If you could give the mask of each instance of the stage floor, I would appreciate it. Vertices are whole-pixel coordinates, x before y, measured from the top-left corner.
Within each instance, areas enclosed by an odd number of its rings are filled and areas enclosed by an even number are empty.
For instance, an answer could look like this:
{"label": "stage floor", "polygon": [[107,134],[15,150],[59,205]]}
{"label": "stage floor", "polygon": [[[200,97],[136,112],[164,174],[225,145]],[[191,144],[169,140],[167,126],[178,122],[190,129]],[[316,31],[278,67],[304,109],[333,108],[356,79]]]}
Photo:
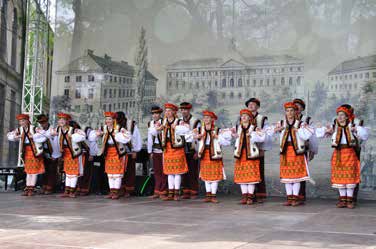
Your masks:
{"label": "stage floor", "polygon": [[0,193],[0,248],[4,249],[15,248],[19,249],[28,248],[128,248],[156,248],[160,249],[179,248],[210,248],[265,249],[284,248],[288,249],[315,248],[363,248],[376,249],[376,202],[363,202],[354,210],[335,208],[336,200],[309,200],[305,206],[295,207],[285,207],[281,205],[284,200],[279,198],[272,198],[265,203],[252,206],[243,206],[238,204],[238,199],[234,197],[219,196],[220,204],[205,204],[201,199],[176,202],[164,202],[142,197],[135,197],[113,201],[104,199],[103,196],[91,196],[74,199],[63,199],[57,196],[48,196],[22,197],[19,193]]}

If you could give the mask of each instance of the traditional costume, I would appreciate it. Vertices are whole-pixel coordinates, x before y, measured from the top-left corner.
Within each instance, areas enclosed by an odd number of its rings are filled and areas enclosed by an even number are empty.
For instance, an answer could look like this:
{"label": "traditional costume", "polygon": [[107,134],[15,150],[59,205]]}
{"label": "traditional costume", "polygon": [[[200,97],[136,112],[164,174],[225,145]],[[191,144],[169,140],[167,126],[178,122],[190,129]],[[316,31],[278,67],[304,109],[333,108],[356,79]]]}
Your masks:
{"label": "traditional costume", "polygon": [[[84,158],[82,155],[82,145],[81,143],[85,141],[85,133],[79,129],[75,129],[67,124],[63,127],[58,126],[57,131],[56,130],[59,143],[61,153],[63,154],[63,169],[65,173],[65,189],[64,193],[61,197],[69,197],[76,198],[76,189],[78,178],[79,176],[83,175],[84,165],[85,163]],[[71,115],[64,113],[58,113],[57,116],[60,119],[65,119],[67,122],[71,120]]]}
{"label": "traditional costume", "polygon": [[79,177],[78,183],[77,190],[80,194],[81,195],[87,195],[91,192],[92,178],[93,180],[94,170],[94,163],[97,158],[99,151],[98,147],[97,142],[90,139],[88,138],[94,136],[96,131],[90,128],[90,127],[86,127],[88,128],[85,128],[85,134],[86,138],[84,143],[82,143],[86,153],[84,170],[83,175]]}
{"label": "traditional costume", "polygon": [[253,203],[255,187],[256,184],[260,183],[261,179],[260,166],[260,157],[259,148],[258,144],[264,142],[266,137],[266,133],[262,131],[256,131],[256,126],[251,123],[253,116],[251,111],[247,109],[240,110],[240,115],[248,115],[250,118],[250,122],[247,124],[243,124],[237,125],[235,129],[236,137],[234,153],[235,160],[234,173],[234,182],[240,185],[242,194],[241,204],[251,204]]}
{"label": "traditional costume", "polygon": [[[179,120],[176,115],[178,108],[176,105],[170,103],[166,103],[164,108],[170,110],[174,113],[174,117],[170,119],[166,117],[163,119],[162,126],[160,129],[161,135],[161,142],[163,150],[163,173],[168,176],[168,196],[162,200],[176,200],[176,201],[180,200],[180,191],[182,175],[188,172],[188,167],[185,155],[184,148],[184,140],[182,137],[189,129],[185,126],[179,125]],[[157,136],[157,133],[154,133],[153,136]]]}
{"label": "traditional costume", "polygon": [[[267,195],[266,185],[265,178],[265,151],[267,151],[271,150],[272,146],[272,140],[271,138],[267,133],[264,142],[260,143],[257,144],[259,149],[260,167],[260,172],[261,180],[256,186],[255,192],[255,196],[258,202],[263,202]],[[268,118],[260,113],[256,112],[257,113],[252,113],[253,115],[253,124],[255,128],[259,128],[265,131],[269,128]],[[254,103],[259,107],[261,106],[261,103],[259,99],[255,98],[251,98],[245,102],[245,104],[247,108],[249,104],[249,103],[253,102]]]}
{"label": "traditional costume", "polygon": [[[127,165],[126,146],[131,140],[131,136],[130,132],[116,124],[116,113],[110,112],[105,112],[103,116],[112,118],[114,120],[113,127],[110,127],[106,125],[101,128],[102,143],[102,147],[100,153],[104,157],[105,165],[105,172],[107,173],[109,186],[110,190],[110,194],[105,198],[114,199],[119,199],[119,191],[121,187],[122,181],[124,174],[127,170]],[[89,141],[94,141],[98,135],[97,133],[89,135]]]}
{"label": "traditional costume", "polygon": [[141,151],[142,145],[142,141],[140,133],[135,121],[130,119],[126,118],[123,112],[116,112],[119,118],[120,114],[124,117],[121,122],[117,122],[120,128],[121,129],[125,129],[125,131],[131,135],[131,139],[125,146],[127,153],[127,169],[124,176],[122,180],[122,188],[121,192],[124,192],[125,195],[128,196],[133,193],[135,189],[136,179],[136,167],[135,169],[136,161],[136,156],[139,151]]}
{"label": "traditional costume", "polygon": [[[281,182],[285,184],[287,198],[287,202],[283,205],[290,206],[296,206],[301,204],[298,197],[300,189],[300,183],[309,180],[310,176],[308,166],[306,155],[306,141],[312,137],[314,130],[302,124],[301,121],[295,118],[291,123],[287,119],[279,121],[282,128],[280,135],[280,176]],[[292,108],[296,110],[298,107],[292,102],[288,102],[284,104],[284,109]]]}
{"label": "traditional costume", "polygon": [[[199,164],[196,149],[197,145],[192,136],[185,136],[185,150],[186,158],[188,166],[188,172],[183,175],[182,183],[183,195],[183,199],[196,198],[198,194],[199,188]],[[187,118],[183,116],[181,122],[188,125],[190,132],[197,128],[201,126],[201,121],[190,114]],[[192,105],[188,102],[184,102],[180,104],[180,109],[183,110],[183,109],[190,110],[192,109]]]}
{"label": "traditional costume", "polygon": [[[167,194],[167,176],[163,172],[163,157],[161,132],[157,132],[156,128],[160,127],[163,122],[163,118],[158,118],[160,119],[154,120],[154,119],[148,122],[148,135],[147,146],[148,154],[152,156],[153,174],[155,182],[154,187],[154,193],[153,198],[159,198],[157,197],[164,198]],[[151,109],[151,114],[160,114],[164,111],[158,106],[153,106]]]}
{"label": "traditional costume", "polygon": [[37,179],[38,174],[43,174],[45,171],[43,156],[43,144],[47,139],[46,137],[39,133],[37,128],[30,124],[29,115],[25,114],[20,114],[16,116],[17,121],[24,120],[28,124],[25,126],[21,126],[17,129],[7,134],[8,141],[19,141],[19,159],[23,165],[26,175],[26,187],[23,194],[25,196],[32,196],[34,191]]}
{"label": "traditional costume", "polygon": [[[50,124],[47,122],[49,121],[47,116],[42,114],[37,117],[37,121],[40,125],[39,133],[47,137],[46,142],[43,143],[43,155],[45,168],[45,172],[43,176],[43,194],[50,194],[54,192],[57,185],[58,173],[58,160],[62,155],[60,151],[58,138],[50,135]],[[44,129],[42,124],[47,124]]]}
{"label": "traditional costume", "polygon": [[[318,141],[315,132],[311,137],[306,143],[306,157],[308,161],[311,161],[313,158],[318,152]],[[313,125],[312,124],[312,120],[310,116],[307,116],[300,112],[300,113],[297,114],[297,119],[301,121],[303,125],[304,124],[307,125],[311,128],[309,129],[314,129]],[[306,199],[306,182],[301,182],[300,192],[299,193],[298,197],[301,202],[304,203]],[[301,99],[294,99],[293,101],[296,105],[300,105],[302,107],[302,111],[304,111],[306,106],[304,101]]]}
{"label": "traditional costume", "polygon": [[231,131],[221,131],[214,123],[217,118],[216,113],[206,110],[202,112],[203,116],[208,116],[212,118],[212,123],[208,128],[204,123],[201,127],[197,128],[197,134],[199,135],[198,142],[198,156],[200,159],[200,170],[199,177],[205,182],[206,194],[205,202],[219,203],[216,196],[218,184],[221,180],[225,180],[225,175],[223,161],[223,155],[221,146],[227,146],[231,144]]}
{"label": "traditional costume", "polygon": [[[341,106],[336,109],[337,114],[341,112],[347,116],[347,121],[341,125],[337,119],[334,121],[331,141],[334,149],[331,161],[331,179],[332,187],[339,189],[339,202],[337,203],[337,207],[341,208],[345,207],[354,208],[353,198],[354,190],[361,180],[360,169],[360,142],[368,139],[368,133],[367,129],[354,123],[354,114],[346,107]],[[325,127],[317,128],[317,137],[324,137],[328,131]]]}

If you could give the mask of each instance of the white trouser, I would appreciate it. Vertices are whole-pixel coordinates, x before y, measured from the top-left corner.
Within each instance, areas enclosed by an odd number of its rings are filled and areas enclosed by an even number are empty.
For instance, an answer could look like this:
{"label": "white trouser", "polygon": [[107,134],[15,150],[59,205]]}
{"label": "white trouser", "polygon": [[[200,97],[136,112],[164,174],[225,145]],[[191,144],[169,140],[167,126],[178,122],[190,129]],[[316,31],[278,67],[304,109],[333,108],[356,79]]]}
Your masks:
{"label": "white trouser", "polygon": [[217,191],[218,187],[218,185],[219,181],[205,181],[205,186],[207,194],[208,193],[214,194],[215,195]]}
{"label": "white trouser", "polygon": [[176,174],[174,175],[168,175],[168,188],[171,190],[180,190],[182,176],[180,174]]}
{"label": "white trouser", "polygon": [[295,196],[299,195],[300,187],[300,182],[296,183],[285,183],[286,193],[286,195],[295,195]]}
{"label": "white trouser", "polygon": [[353,197],[354,191],[355,188],[339,188],[339,192],[340,196],[342,196]]}
{"label": "white trouser", "polygon": [[70,175],[66,174],[65,181],[65,186],[73,188],[76,188],[77,183],[78,179],[78,176],[76,175]]}
{"label": "white trouser", "polygon": [[240,184],[240,186],[242,194],[254,194],[255,188],[255,184]]}
{"label": "white trouser", "polygon": [[27,174],[26,177],[26,186],[30,186],[34,187],[36,185],[37,179],[38,174]]}

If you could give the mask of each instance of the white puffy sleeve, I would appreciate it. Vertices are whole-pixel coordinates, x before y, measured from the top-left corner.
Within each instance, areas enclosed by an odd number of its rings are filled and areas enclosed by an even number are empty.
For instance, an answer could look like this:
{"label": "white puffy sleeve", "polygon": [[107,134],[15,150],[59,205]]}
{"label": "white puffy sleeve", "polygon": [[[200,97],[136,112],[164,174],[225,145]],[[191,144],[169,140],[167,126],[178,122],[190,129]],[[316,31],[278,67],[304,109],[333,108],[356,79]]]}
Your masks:
{"label": "white puffy sleeve", "polygon": [[302,127],[298,129],[297,134],[301,139],[305,141],[311,138],[311,137],[314,133],[314,129],[310,127],[306,126],[308,127]]}
{"label": "white puffy sleeve", "polygon": [[224,146],[228,146],[231,145],[232,135],[230,134],[232,134],[230,129],[222,131],[220,131],[218,135],[218,140],[220,145]]}
{"label": "white puffy sleeve", "polygon": [[77,129],[73,135],[72,133],[72,142],[78,143],[81,142],[85,141],[86,138],[85,135],[84,131]]}
{"label": "white puffy sleeve", "polygon": [[115,141],[120,143],[125,144],[129,143],[132,140],[132,136],[129,131],[127,131],[123,128],[122,127],[121,131],[115,134]]}
{"label": "white puffy sleeve", "polygon": [[[155,128],[151,127],[149,128],[148,129],[147,145],[147,149],[149,154],[152,153],[152,146],[153,144],[152,137],[157,135],[157,132]],[[154,134],[156,135],[153,135]]]}
{"label": "white puffy sleeve", "polygon": [[141,135],[137,126],[135,126],[134,129],[133,134],[131,138],[132,145],[133,147],[132,151],[135,152],[139,152],[141,150],[142,146],[142,140]]}
{"label": "white puffy sleeve", "polygon": [[324,138],[326,134],[327,129],[325,129],[327,128],[323,126],[323,127],[316,128],[315,130],[315,134],[316,138]]}
{"label": "white puffy sleeve", "polygon": [[38,132],[36,132],[36,133],[32,135],[32,137],[34,141],[34,142],[38,143],[42,143],[46,142],[47,138],[47,136],[45,136],[45,133],[47,133],[43,130],[38,130]]}
{"label": "white puffy sleeve", "polygon": [[369,135],[369,129],[365,127],[361,126],[356,126],[357,136],[361,141],[366,141],[368,139]]}
{"label": "white puffy sleeve", "polygon": [[95,130],[91,130],[89,133],[88,138],[88,142],[96,142],[98,139],[98,137]]}
{"label": "white puffy sleeve", "polygon": [[184,136],[189,133],[190,130],[189,127],[188,127],[184,125],[178,125],[175,127],[175,131],[176,135],[180,136]]}
{"label": "white puffy sleeve", "polygon": [[17,137],[16,134],[16,130],[14,130],[12,131],[7,133],[7,138],[9,141],[13,141],[13,142],[21,140],[20,139],[20,137]]}
{"label": "white puffy sleeve", "polygon": [[251,143],[261,143],[265,142],[267,136],[265,132],[261,131],[261,132],[252,131],[251,134],[250,139]]}

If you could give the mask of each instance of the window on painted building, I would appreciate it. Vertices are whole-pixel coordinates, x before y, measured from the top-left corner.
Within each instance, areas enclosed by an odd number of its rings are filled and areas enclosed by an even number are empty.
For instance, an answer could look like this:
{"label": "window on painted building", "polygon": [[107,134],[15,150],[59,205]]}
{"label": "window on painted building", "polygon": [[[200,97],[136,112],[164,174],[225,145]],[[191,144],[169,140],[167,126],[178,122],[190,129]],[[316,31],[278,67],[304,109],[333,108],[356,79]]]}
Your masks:
{"label": "window on painted building", "polygon": [[359,76],[360,80],[361,79],[363,78],[363,74],[361,73]]}
{"label": "window on painted building", "polygon": [[76,82],[82,82],[82,76],[76,76]]}
{"label": "window on painted building", "polygon": [[234,87],[234,79],[230,79],[230,87]]}
{"label": "window on painted building", "polygon": [[365,78],[368,79],[369,79],[370,74],[369,73],[368,71],[366,74],[365,72]]}
{"label": "window on painted building", "polygon": [[298,76],[297,79],[297,85],[300,86],[301,84],[301,76]]}
{"label": "window on painted building", "polygon": [[222,88],[225,88],[226,86],[226,79],[223,79],[222,82]]}
{"label": "window on painted building", "polygon": [[354,78],[357,79],[358,75],[356,74],[354,74]]}
{"label": "window on painted building", "polygon": [[194,73],[190,72],[190,76],[193,76],[193,74]]}
{"label": "window on painted building", "polygon": [[125,106],[126,111],[128,111],[128,101],[127,103],[126,101]]}
{"label": "window on painted building", "polygon": [[242,87],[242,79],[238,79],[238,87]]}
{"label": "window on painted building", "polygon": [[122,108],[121,107],[121,103],[118,103],[118,109]]}
{"label": "window on painted building", "polygon": [[88,80],[89,82],[93,82],[95,80],[94,75],[88,75]]}
{"label": "window on painted building", "polygon": [[64,96],[69,96],[69,89],[64,89]]}
{"label": "window on painted building", "polygon": [[118,98],[121,98],[121,95],[122,91],[123,90],[119,89],[118,94]]}
{"label": "window on painted building", "polygon": [[345,80],[347,80],[348,79],[348,75],[345,75]]}
{"label": "window on painted building", "polygon": [[106,103],[105,105],[104,103],[102,107],[103,111],[106,111]]}
{"label": "window on painted building", "polygon": [[76,99],[80,99],[81,97],[81,89],[77,88],[75,92],[75,97]]}
{"label": "window on painted building", "polygon": [[64,78],[64,82],[68,83],[69,81],[70,83],[70,76],[65,76]]}
{"label": "window on painted building", "polygon": [[94,97],[94,89],[93,88],[89,88],[88,91],[88,97],[89,99],[93,99]]}
{"label": "window on painted building", "polygon": [[289,85],[291,86],[293,83],[292,77],[289,77]]}
{"label": "window on painted building", "polygon": [[177,73],[175,75],[177,78],[179,74]]}
{"label": "window on painted building", "polygon": [[76,113],[79,113],[81,110],[80,105],[76,105],[74,109]]}
{"label": "window on painted building", "polygon": [[216,79],[215,83],[215,87],[218,87],[218,81]]}
{"label": "window on painted building", "polygon": [[111,76],[109,76],[110,83],[111,82],[113,81],[113,77]]}
{"label": "window on painted building", "polygon": [[114,98],[116,98],[117,92],[116,88],[115,90],[114,88],[113,94]]}
{"label": "window on painted building", "polygon": [[216,70],[215,75],[216,76],[218,76],[218,72]]}
{"label": "window on painted building", "polygon": [[247,85],[249,88],[250,84],[250,79],[247,79]]}
{"label": "window on painted building", "polygon": [[88,105],[88,112],[93,112],[93,105]]}
{"label": "window on painted building", "polygon": [[273,78],[273,86],[276,86],[276,80],[277,79]]}
{"label": "window on painted building", "polygon": [[281,79],[281,85],[285,85],[285,78],[283,76]]}
{"label": "window on painted building", "polygon": [[107,98],[107,89],[104,89],[103,93],[103,97],[106,98]]}
{"label": "window on painted building", "polygon": [[113,107],[114,112],[116,109],[116,104],[114,102]]}
{"label": "window on painted building", "polygon": [[285,69],[283,68],[281,68],[281,72],[285,72]]}
{"label": "window on painted building", "polygon": [[108,111],[112,111],[112,105],[110,103],[108,106]]}
{"label": "window on painted building", "polygon": [[112,98],[112,89],[109,89],[109,98]]}
{"label": "window on painted building", "polygon": [[270,79],[269,80],[268,78],[266,83],[268,87],[270,84]]}

